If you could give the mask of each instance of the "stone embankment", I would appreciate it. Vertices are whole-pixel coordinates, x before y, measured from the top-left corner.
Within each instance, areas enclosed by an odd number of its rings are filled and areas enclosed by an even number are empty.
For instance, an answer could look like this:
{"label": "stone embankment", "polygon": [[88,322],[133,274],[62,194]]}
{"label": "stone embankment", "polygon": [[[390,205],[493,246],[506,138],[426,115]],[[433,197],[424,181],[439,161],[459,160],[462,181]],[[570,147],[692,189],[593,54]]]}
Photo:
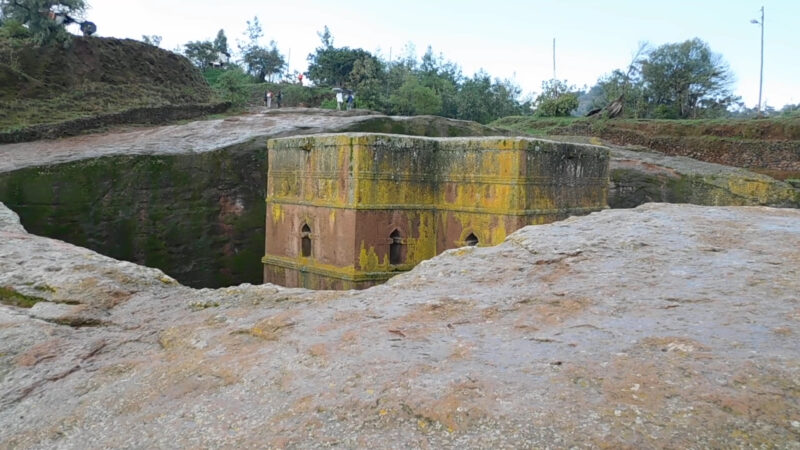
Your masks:
{"label": "stone embankment", "polygon": [[650,204],[634,209],[609,210],[548,225],[523,228],[497,247],[453,249],[382,285],[363,291],[333,292],[246,285],[218,290],[185,288],[160,271],[114,260],[63,242],[25,233],[10,210],[0,208],[0,448],[202,447],[315,448],[331,444],[343,447],[528,448],[546,446],[624,448],[760,447],[797,448],[800,437],[800,297],[800,211],[787,209]]}

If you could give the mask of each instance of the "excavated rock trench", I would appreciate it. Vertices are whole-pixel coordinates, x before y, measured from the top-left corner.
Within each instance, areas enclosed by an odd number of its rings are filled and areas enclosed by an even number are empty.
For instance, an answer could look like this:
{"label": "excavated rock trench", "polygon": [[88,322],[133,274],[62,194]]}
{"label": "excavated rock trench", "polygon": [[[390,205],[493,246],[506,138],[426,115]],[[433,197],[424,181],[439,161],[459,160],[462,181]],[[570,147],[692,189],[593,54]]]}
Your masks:
{"label": "excavated rock trench", "polygon": [[[187,286],[212,287],[261,282],[264,235],[266,164],[266,138],[298,134],[343,131],[368,131],[435,136],[497,135],[498,131],[474,123],[427,117],[393,118],[358,111],[345,113],[316,110],[287,109],[221,119],[76,137],[52,141],[0,145],[0,200],[20,215],[23,224],[31,233],[60,239],[119,259],[161,269]],[[788,185],[745,171],[692,160],[612,148],[612,183],[609,201],[611,207],[631,207],[650,201],[686,202],[708,204],[797,206],[800,196]]]}
{"label": "excavated rock trench", "polygon": [[24,225],[33,233],[56,238],[100,252],[111,257],[162,269],[186,285],[197,287],[214,287],[261,282],[264,240],[266,165],[266,139],[272,137],[353,129],[427,135],[468,135],[497,134],[492,130],[474,123],[436,118],[390,118],[366,112],[336,112],[287,108],[282,110],[179,125],[140,129],[63,139],[0,146],[0,200],[19,214]]}
{"label": "excavated rock trench", "polygon": [[[265,174],[237,167],[262,163],[264,136],[343,129],[368,117],[259,115],[55,141],[0,146],[0,187],[6,198],[38,197],[15,206],[27,219],[0,205],[0,448],[318,448],[323,446],[389,448],[800,448],[800,268],[800,211],[794,209],[647,204],[634,209],[608,210],[547,225],[522,228],[497,247],[454,249],[380,285],[363,291],[318,291],[246,284],[220,289],[195,289],[180,284],[160,270],[113,259],[85,248],[34,234],[22,224],[44,223],[85,240],[114,241],[140,259],[152,228],[183,244],[179,249],[148,248],[188,266],[213,260],[181,254],[216,246],[241,253],[248,239],[248,208],[263,205],[263,195],[248,185]],[[724,197],[737,170],[615,148],[611,169],[644,167],[662,177],[648,180],[649,187],[688,177],[718,193],[700,202]],[[740,195],[741,202],[795,201],[780,185],[764,184],[763,197]],[[93,220],[135,228],[131,239],[98,226],[74,232]],[[641,189],[643,199],[670,191],[668,187]],[[46,215],[35,208],[50,205],[62,212]],[[229,232],[227,240],[213,240],[219,230]]]}

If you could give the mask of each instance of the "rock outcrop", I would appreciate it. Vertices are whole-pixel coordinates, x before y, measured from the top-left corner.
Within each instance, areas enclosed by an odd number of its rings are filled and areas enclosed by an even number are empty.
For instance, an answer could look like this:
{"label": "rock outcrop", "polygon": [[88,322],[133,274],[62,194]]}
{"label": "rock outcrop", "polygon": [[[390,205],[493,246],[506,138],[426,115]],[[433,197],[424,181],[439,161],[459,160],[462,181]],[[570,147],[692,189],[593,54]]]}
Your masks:
{"label": "rock outcrop", "polygon": [[714,206],[742,206],[763,205],[800,208],[800,190],[785,182],[740,168],[705,162],[681,156],[670,156],[646,149],[633,147],[621,147],[605,144],[610,147],[611,155],[609,206],[613,208],[628,208],[651,202],[687,203]]}
{"label": "rock outcrop", "polygon": [[194,447],[474,447],[491,448],[570,447],[796,447],[800,437],[800,347],[796,346],[800,317],[800,211],[787,209],[649,204],[635,209],[609,210],[548,225],[523,228],[497,247],[453,249],[382,285],[364,291],[334,292],[245,285],[217,290],[185,288],[157,270],[117,261],[66,243],[25,233],[11,212],[0,205],[0,430],[0,448]]}

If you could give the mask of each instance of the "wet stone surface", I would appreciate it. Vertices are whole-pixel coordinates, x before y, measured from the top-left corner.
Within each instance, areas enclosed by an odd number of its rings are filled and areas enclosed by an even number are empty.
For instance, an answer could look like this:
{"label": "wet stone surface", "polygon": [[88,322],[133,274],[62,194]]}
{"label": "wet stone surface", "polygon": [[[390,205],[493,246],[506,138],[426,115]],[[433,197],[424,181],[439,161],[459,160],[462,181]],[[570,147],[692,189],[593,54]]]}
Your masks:
{"label": "wet stone surface", "polygon": [[497,247],[453,249],[382,285],[363,291],[332,292],[245,285],[221,289],[193,289],[181,286],[160,271],[110,259],[79,247],[25,233],[8,210],[0,206],[0,284],[4,298],[38,298],[31,309],[0,303],[0,448],[174,447],[313,448],[323,446],[391,448],[666,447],[800,447],[800,349],[797,345],[800,311],[800,211],[786,209],[649,204],[630,210],[611,210],[518,231]]}

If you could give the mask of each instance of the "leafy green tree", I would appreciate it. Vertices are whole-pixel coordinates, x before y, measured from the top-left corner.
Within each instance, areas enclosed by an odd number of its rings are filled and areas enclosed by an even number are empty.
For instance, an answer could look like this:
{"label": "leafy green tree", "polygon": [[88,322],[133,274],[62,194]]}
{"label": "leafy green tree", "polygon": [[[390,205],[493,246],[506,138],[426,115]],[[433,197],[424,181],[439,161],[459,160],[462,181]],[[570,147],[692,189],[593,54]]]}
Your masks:
{"label": "leafy green tree", "polygon": [[443,55],[434,56],[431,46],[429,46],[422,58],[418,73],[422,85],[431,89],[442,99],[442,109],[441,114],[448,117],[456,117],[457,113],[457,105],[456,100],[458,92],[458,86],[462,77],[460,68],[455,64],[451,62],[445,61]]}
{"label": "leafy green tree", "polygon": [[249,87],[253,79],[238,66],[233,66],[227,70],[223,70],[213,82],[212,87],[224,100],[229,101],[235,107],[240,107],[246,104],[250,98],[251,91]]}
{"label": "leafy green tree", "polygon": [[385,77],[385,71],[383,63],[370,55],[354,61],[353,68],[348,77],[347,85],[356,92],[357,103],[360,108],[367,108],[377,110],[386,110],[386,99],[384,95]]}
{"label": "leafy green tree", "polygon": [[162,40],[162,37],[158,35],[142,35],[142,41],[147,44],[155,46],[155,47],[159,47]]}
{"label": "leafy green tree", "polygon": [[524,111],[518,100],[521,94],[521,88],[509,80],[501,80],[495,79],[490,89],[490,100],[489,107],[494,120],[498,118],[506,116],[523,114]]}
{"label": "leafy green tree", "polygon": [[734,103],[736,99],[731,93],[732,75],[721,56],[712,52],[707,43],[696,38],[680,43],[666,44],[652,50],[641,64],[641,76],[652,111],[651,115],[669,118],[693,118],[702,116],[704,110],[719,111]]}
{"label": "leafy green tree", "polygon": [[218,52],[223,53],[230,54],[230,50],[228,46],[227,38],[223,29],[220,29],[217,34],[216,38],[213,42],[213,48]]}
{"label": "leafy green tree", "polygon": [[85,0],[0,0],[0,14],[5,20],[12,19],[28,27],[34,42],[38,45],[45,45],[52,42],[67,43],[71,36],[66,30],[63,21],[64,14],[77,19],[82,17],[87,6]]}
{"label": "leafy green tree", "polygon": [[476,121],[482,123],[487,123],[497,117],[490,112],[488,92],[491,90],[491,80],[488,74],[482,71],[467,79],[460,86],[456,100],[457,114],[456,118]]}
{"label": "leafy green tree", "polygon": [[256,15],[252,22],[247,20],[247,27],[245,34],[248,38],[247,43],[240,43],[239,48],[242,55],[242,61],[248,73],[260,81],[264,81],[268,76],[271,81],[273,75],[282,72],[286,65],[284,58],[277,49],[276,41],[270,41],[270,48],[262,47],[259,43],[260,38],[264,35],[258,18]]}
{"label": "leafy green tree", "polygon": [[204,69],[210,66],[212,62],[216,60],[218,56],[218,54],[214,47],[214,44],[210,41],[194,41],[184,44],[184,55],[194,64],[199,68]]}
{"label": "leafy green tree", "polygon": [[[316,48],[314,53],[308,55],[307,59],[309,63],[307,76],[318,85],[343,87],[353,80],[354,76],[350,75],[356,70],[356,77],[361,77],[364,73],[369,73],[373,76],[377,76],[376,69],[383,69],[380,61],[370,53],[362,49],[352,49],[348,47],[337,48],[333,47],[333,38],[327,26],[319,34],[322,46]],[[358,84],[362,84],[363,80],[358,80]]]}
{"label": "leafy green tree", "polygon": [[333,48],[333,37],[327,25],[325,25],[323,31],[317,33],[322,43],[322,48]]}
{"label": "leafy green tree", "polygon": [[389,100],[392,106],[393,113],[404,115],[433,115],[440,114],[442,107],[442,101],[440,96],[432,89],[421,84],[416,76],[409,75],[406,80],[395,93],[392,94]]}
{"label": "leafy green tree", "polygon": [[601,77],[593,87],[579,97],[578,115],[584,115],[591,110],[605,107],[621,97],[623,98],[623,109],[622,116],[635,118],[644,117],[647,113],[646,97],[641,79],[629,77],[618,68],[608,75]]}
{"label": "leafy green tree", "polygon": [[542,82],[542,92],[534,101],[535,115],[542,117],[566,117],[579,106],[577,89],[573,86],[568,85],[566,81],[554,79]]}
{"label": "leafy green tree", "polygon": [[5,64],[16,70],[20,69],[19,64],[20,62],[18,56],[21,50],[23,49],[30,38],[30,31],[19,22],[13,19],[8,19],[0,22],[0,63]]}
{"label": "leafy green tree", "polygon": [[355,66],[357,61],[362,61],[362,65],[365,59],[374,59],[373,64],[378,65],[378,59],[363,49],[337,48],[330,48],[318,48],[314,54],[309,55],[308,62],[309,60],[308,75],[309,79],[320,85],[337,86],[344,86]]}

